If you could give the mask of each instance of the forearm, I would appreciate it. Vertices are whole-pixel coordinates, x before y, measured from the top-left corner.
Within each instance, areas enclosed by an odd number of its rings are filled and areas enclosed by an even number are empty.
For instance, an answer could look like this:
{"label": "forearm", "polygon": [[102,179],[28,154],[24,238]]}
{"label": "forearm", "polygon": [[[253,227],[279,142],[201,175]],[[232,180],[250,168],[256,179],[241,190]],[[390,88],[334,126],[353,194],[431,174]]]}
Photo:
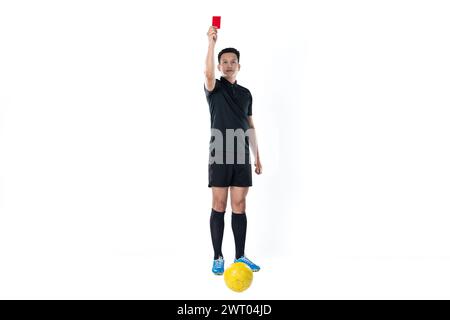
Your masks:
{"label": "forearm", "polygon": [[205,76],[210,79],[214,79],[215,77],[215,72],[214,53],[215,45],[213,42],[209,42],[207,56],[206,55],[205,68]]}
{"label": "forearm", "polygon": [[251,151],[255,159],[259,159],[259,152],[258,143],[257,141],[256,132],[254,128],[250,128],[249,141]]}

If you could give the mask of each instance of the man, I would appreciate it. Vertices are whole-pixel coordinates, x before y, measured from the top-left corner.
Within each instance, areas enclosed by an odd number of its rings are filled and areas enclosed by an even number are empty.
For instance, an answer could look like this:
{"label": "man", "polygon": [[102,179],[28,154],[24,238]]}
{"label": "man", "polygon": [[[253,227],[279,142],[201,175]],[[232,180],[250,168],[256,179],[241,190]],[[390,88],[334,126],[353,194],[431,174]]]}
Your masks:
{"label": "man", "polygon": [[213,273],[217,275],[224,274],[224,259],[221,251],[224,228],[224,216],[226,209],[228,194],[230,192],[232,212],[232,227],[235,243],[235,262],[244,262],[255,272],[260,270],[260,267],[247,258],[244,253],[247,224],[247,219],[245,210],[246,196],[252,183],[252,174],[249,145],[255,159],[255,171],[258,175],[262,173],[262,167],[259,155],[252,116],[252,97],[249,90],[237,84],[236,77],[240,69],[239,59],[240,55],[239,51],[233,48],[223,49],[218,56],[218,69],[222,75],[219,80],[215,78],[214,50],[217,39],[217,29],[211,25],[207,34],[209,43],[205,69],[205,81],[204,88],[211,115],[211,129],[209,175],[209,186],[212,190],[212,209],[210,219],[210,230],[214,250]]}

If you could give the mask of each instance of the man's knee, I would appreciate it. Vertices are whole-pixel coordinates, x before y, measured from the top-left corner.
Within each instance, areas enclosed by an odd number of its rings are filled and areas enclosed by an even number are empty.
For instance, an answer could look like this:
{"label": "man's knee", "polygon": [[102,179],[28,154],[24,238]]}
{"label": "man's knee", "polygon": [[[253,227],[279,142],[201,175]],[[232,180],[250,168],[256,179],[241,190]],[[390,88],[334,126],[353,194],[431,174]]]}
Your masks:
{"label": "man's knee", "polygon": [[233,212],[237,213],[241,213],[245,212],[245,207],[246,201],[245,203],[245,198],[241,199],[232,201],[232,208]]}
{"label": "man's knee", "polygon": [[226,201],[225,201],[221,199],[214,199],[213,202],[213,208],[215,211],[222,212],[226,211],[226,205],[227,205]]}

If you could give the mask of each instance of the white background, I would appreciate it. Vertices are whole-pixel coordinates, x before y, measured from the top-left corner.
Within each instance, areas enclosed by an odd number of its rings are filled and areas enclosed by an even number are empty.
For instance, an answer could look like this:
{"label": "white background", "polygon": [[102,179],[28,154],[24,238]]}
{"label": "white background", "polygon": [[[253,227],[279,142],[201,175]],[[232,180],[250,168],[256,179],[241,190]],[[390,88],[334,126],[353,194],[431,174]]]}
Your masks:
{"label": "white background", "polygon": [[[0,298],[51,299],[345,299],[450,298],[449,208],[450,180],[450,77],[449,6],[446,1],[418,1],[76,1],[1,1],[0,13]],[[209,231],[211,191],[207,186],[209,112],[203,90],[203,70],[207,47],[206,33],[213,15],[222,15],[216,51],[231,45],[241,51],[241,70],[237,82],[252,91],[253,109],[264,172],[255,178],[247,199],[248,230],[246,252],[262,269],[248,290],[238,295],[226,288],[222,278],[211,275],[212,249]],[[232,262],[234,248],[229,207],[226,218],[224,252],[227,266]]]}

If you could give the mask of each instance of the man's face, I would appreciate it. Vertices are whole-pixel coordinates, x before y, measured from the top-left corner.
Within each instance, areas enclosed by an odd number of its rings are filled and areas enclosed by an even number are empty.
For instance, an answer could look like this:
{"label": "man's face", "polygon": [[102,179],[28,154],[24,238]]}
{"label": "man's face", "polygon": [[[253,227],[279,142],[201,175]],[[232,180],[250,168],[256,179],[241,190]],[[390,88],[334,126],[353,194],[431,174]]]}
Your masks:
{"label": "man's face", "polygon": [[226,53],[222,54],[220,59],[220,63],[218,66],[219,71],[221,71],[222,75],[227,78],[234,78],[238,75],[237,74],[240,69],[240,64],[238,63],[238,59],[236,54],[234,53]]}

